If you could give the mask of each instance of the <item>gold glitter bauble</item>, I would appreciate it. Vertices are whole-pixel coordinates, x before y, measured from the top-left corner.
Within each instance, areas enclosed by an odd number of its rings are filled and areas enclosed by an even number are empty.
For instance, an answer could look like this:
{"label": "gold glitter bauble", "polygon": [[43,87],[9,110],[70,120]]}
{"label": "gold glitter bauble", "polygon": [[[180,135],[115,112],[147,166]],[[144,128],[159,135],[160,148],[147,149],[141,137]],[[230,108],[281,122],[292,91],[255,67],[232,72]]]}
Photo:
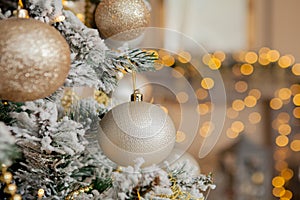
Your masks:
{"label": "gold glitter bauble", "polygon": [[115,35],[120,34],[113,39],[122,40],[131,40],[136,38],[142,34],[145,27],[149,26],[150,18],[150,13],[148,9],[143,0],[102,0],[97,7],[95,13],[95,21],[98,28],[101,34],[104,38],[108,38]]}
{"label": "gold glitter bauble", "polygon": [[33,19],[11,18],[9,19],[0,21],[0,99],[21,102],[39,99],[48,96],[57,90],[64,82],[68,74],[70,67],[70,50],[66,41],[56,29],[42,22]]}
{"label": "gold glitter bauble", "polygon": [[108,112],[100,122],[100,127],[98,141],[101,148],[107,157],[118,164],[122,166],[134,165],[134,161],[136,158],[143,157],[145,161],[143,167],[159,163],[165,159],[171,152],[175,144],[175,127],[171,119],[159,106],[141,101],[139,102],[133,101],[135,102],[129,102],[118,105]]}

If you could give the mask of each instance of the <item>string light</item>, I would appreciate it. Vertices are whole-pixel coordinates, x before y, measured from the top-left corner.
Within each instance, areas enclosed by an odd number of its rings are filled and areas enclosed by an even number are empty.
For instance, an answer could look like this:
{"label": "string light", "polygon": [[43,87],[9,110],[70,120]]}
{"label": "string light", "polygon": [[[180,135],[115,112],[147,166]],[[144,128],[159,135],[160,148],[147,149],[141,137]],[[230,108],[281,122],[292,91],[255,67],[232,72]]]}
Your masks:
{"label": "string light", "polygon": [[239,81],[235,83],[235,90],[240,93],[243,93],[247,91],[248,87],[248,86],[247,82],[243,81]]}
{"label": "string light", "polygon": [[243,64],[242,66],[241,64],[240,72],[241,70],[241,74],[246,75],[251,75],[253,73],[254,69],[252,65],[250,64]]}
{"label": "string light", "polygon": [[274,110],[279,110],[283,105],[283,103],[281,99],[277,98],[273,98],[270,102],[270,107]]}
{"label": "string light", "polygon": [[297,94],[293,97],[293,101],[294,105],[299,106],[300,106],[300,94]]}
{"label": "string light", "polygon": [[292,73],[297,76],[300,76],[300,63],[296,63],[298,64],[294,64],[292,68]]}

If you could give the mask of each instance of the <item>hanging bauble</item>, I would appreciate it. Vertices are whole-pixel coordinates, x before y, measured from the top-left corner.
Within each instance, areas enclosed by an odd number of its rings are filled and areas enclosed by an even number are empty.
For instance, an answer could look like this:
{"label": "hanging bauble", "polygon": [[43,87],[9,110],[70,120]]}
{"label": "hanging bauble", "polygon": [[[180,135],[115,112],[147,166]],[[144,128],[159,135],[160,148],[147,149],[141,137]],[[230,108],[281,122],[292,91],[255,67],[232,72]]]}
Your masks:
{"label": "hanging bauble", "polygon": [[114,39],[121,40],[131,40],[136,38],[142,34],[145,27],[149,26],[150,20],[150,13],[148,9],[143,0],[102,0],[97,7],[95,13],[95,19],[96,25],[102,36],[102,37],[107,38],[111,37],[115,35]]}
{"label": "hanging bauble", "polygon": [[143,157],[145,161],[143,167],[159,163],[165,159],[171,152],[175,143],[175,128],[171,119],[159,106],[141,101],[135,101],[133,102],[129,102],[118,105],[108,112],[100,122],[100,131],[98,139],[100,147],[109,159],[122,166],[133,165],[136,158]]}
{"label": "hanging bauble", "polygon": [[70,52],[69,47],[66,41],[56,29],[44,23],[33,19],[13,18],[0,21],[0,77],[1,82],[0,87],[0,99],[3,99],[18,102],[28,101],[43,98],[55,92],[64,82],[68,74],[70,67]]}

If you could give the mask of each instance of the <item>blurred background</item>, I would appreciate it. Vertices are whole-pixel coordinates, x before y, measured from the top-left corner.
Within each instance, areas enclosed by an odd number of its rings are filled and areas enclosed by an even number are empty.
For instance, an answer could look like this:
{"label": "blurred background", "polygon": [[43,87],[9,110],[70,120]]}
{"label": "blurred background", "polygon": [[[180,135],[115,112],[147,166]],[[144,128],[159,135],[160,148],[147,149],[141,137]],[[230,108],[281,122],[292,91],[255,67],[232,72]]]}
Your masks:
{"label": "blurred background", "polygon": [[[213,173],[217,188],[209,194],[209,199],[238,200],[268,200],[279,199],[283,200],[300,199],[300,37],[300,23],[299,0],[168,0],[148,0],[151,7],[151,26],[176,30],[179,34],[184,34],[196,43],[200,44],[204,49],[200,52],[186,45],[184,49],[181,41],[177,40],[166,33],[157,36],[153,42],[159,42],[165,49],[153,49],[160,57],[157,69],[160,77],[150,74],[139,76],[137,85],[142,87],[146,100],[160,105],[172,118],[177,128],[176,143],[177,147],[186,143],[182,157],[198,165],[202,173]],[[64,7],[75,13],[80,20],[90,27],[94,27],[94,11],[100,0],[63,0]],[[198,73],[195,65],[203,69],[207,69],[220,74],[225,88],[224,102],[221,97],[214,101],[212,99],[214,92],[218,92],[219,81],[211,77],[205,77]],[[121,80],[115,95],[122,101],[127,101],[131,88],[130,77],[126,76]],[[162,77],[177,88],[176,92],[170,90],[157,84],[146,84],[151,80],[162,79]],[[17,5],[13,1],[1,2],[1,7],[12,7]],[[201,153],[201,148],[206,145],[211,145],[211,151],[207,154]],[[219,114],[221,121],[211,120],[214,113]],[[178,52],[167,52],[170,46],[178,48]],[[215,132],[222,125],[221,134],[217,139]],[[187,131],[183,127],[196,127],[191,131]],[[193,98],[196,99],[196,106],[190,103]],[[190,86],[194,92],[192,96],[188,91]],[[222,110],[225,103],[226,111]],[[224,114],[224,125],[222,118]]]}

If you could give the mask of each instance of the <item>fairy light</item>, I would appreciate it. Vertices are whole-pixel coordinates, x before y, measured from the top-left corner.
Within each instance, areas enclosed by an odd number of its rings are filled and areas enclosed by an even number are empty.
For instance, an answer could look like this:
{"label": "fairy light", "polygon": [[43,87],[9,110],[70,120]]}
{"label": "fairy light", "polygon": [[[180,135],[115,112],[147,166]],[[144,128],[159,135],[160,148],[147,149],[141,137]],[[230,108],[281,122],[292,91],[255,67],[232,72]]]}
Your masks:
{"label": "fairy light", "polygon": [[41,199],[42,199],[42,196],[43,198],[45,191],[44,193],[44,188],[43,190],[42,188],[38,190],[38,198]]}
{"label": "fairy light", "polygon": [[283,200],[288,200],[292,199],[293,195],[293,193],[289,190],[285,190],[285,192],[283,196],[282,195],[280,199]]}
{"label": "fairy light", "polygon": [[210,69],[215,70],[219,69],[220,68],[222,63],[221,62],[218,58],[214,57],[212,57],[209,61],[207,65],[208,65]]}
{"label": "fairy light", "polygon": [[232,73],[236,76],[238,77],[242,75],[240,69],[240,64],[235,64],[232,68]]}

